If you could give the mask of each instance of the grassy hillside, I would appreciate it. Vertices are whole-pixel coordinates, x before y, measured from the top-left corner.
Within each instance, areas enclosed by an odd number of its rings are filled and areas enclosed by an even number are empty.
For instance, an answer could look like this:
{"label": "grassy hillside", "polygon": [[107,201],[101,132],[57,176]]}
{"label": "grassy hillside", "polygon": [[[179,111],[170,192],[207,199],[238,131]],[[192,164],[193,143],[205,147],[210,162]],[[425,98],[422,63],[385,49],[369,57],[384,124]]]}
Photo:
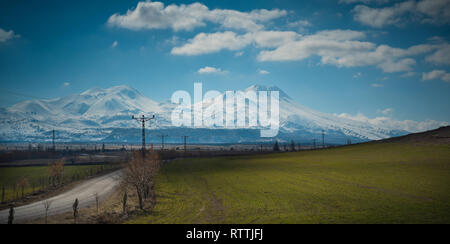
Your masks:
{"label": "grassy hillside", "polygon": [[130,223],[450,223],[450,145],[444,144],[396,143],[373,143],[323,150],[256,156],[201,159],[193,159],[171,162],[163,168],[157,183],[158,203],[153,214],[132,219]]}

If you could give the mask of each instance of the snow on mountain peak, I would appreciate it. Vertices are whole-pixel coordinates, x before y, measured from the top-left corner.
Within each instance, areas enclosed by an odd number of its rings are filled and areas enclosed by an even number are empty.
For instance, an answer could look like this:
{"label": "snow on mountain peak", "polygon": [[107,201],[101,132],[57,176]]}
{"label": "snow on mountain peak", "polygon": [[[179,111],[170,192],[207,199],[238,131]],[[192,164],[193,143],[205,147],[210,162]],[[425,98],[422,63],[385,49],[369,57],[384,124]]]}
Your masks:
{"label": "snow on mountain peak", "polygon": [[290,97],[282,90],[279,87],[275,86],[268,86],[256,84],[254,84],[246,89],[245,91],[279,91],[280,98],[286,98],[290,99]]}
{"label": "snow on mountain peak", "polygon": [[[0,119],[0,124],[4,127],[0,128],[0,138],[8,138],[8,136],[25,136],[41,134],[54,128],[62,131],[82,133],[94,130],[99,131],[103,129],[110,130],[116,128],[135,128],[139,125],[131,119],[131,115],[154,114],[159,118],[151,123],[153,127],[164,128],[172,128],[171,115],[174,105],[170,101],[158,103],[146,97],[135,89],[127,86],[115,86],[108,88],[92,88],[82,93],[49,100],[32,100],[19,103],[5,110]],[[315,111],[299,104],[292,99],[278,87],[274,86],[252,85],[245,91],[280,91],[280,131],[295,136],[301,136],[317,134],[323,129],[332,134],[348,136],[365,140],[386,138],[391,136],[391,130],[383,129],[368,123],[357,121]],[[19,123],[10,121],[24,121]]]}

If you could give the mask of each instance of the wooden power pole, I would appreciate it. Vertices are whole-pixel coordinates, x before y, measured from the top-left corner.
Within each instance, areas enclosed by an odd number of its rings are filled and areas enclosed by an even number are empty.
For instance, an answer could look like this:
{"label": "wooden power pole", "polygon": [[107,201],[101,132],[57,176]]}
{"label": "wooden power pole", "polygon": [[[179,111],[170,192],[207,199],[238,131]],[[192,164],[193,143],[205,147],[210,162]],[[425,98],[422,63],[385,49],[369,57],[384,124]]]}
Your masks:
{"label": "wooden power pole", "polygon": [[190,136],[183,136],[184,140],[184,152],[186,155],[187,147],[187,138]]}

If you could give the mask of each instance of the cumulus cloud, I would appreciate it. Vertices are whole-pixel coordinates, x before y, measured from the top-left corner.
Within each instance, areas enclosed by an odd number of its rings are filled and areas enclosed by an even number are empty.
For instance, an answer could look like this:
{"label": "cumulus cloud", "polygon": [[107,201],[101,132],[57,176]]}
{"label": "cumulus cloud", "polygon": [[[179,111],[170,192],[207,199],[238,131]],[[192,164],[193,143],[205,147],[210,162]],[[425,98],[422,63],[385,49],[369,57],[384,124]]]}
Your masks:
{"label": "cumulus cloud", "polygon": [[360,113],[356,115],[352,115],[344,113],[335,116],[342,118],[350,119],[370,124],[377,127],[390,129],[395,130],[404,130],[410,132],[420,132],[435,129],[440,127],[449,125],[449,122],[431,120],[419,121],[406,120],[402,121],[396,120],[386,117],[380,117],[370,118]]}
{"label": "cumulus cloud", "polygon": [[231,31],[224,31],[226,32],[208,33],[200,33],[188,41],[185,45],[178,47],[174,47],[171,52],[173,55],[198,55],[218,52],[222,50],[239,50],[253,43],[259,47],[276,47],[298,39],[301,36],[295,32],[285,31],[260,31],[239,35]]}
{"label": "cumulus cloud", "polygon": [[138,3],[135,9],[128,10],[126,14],[122,15],[118,13],[111,16],[108,20],[109,25],[135,30],[146,29],[166,29],[170,28],[176,31],[185,30],[189,31],[195,28],[205,26],[208,22],[218,24],[225,28],[240,29],[251,31],[263,29],[264,23],[281,17],[287,15],[287,11],[278,9],[270,10],[263,9],[253,10],[249,12],[242,12],[234,10],[224,9],[217,9],[211,10],[206,6],[200,3],[195,3],[187,5],[183,4],[178,5],[174,4],[166,6],[161,2],[144,1]]}
{"label": "cumulus cloud", "polygon": [[390,108],[385,108],[387,109],[378,110],[377,113],[380,113],[384,115],[388,115],[392,113],[393,113],[394,109]]}
{"label": "cumulus cloud", "polygon": [[406,78],[411,77],[417,75],[417,73],[412,71],[408,72],[404,74],[401,75],[401,77]]}
{"label": "cumulus cloud", "polygon": [[175,55],[198,55],[212,53],[220,51],[224,49],[231,50],[238,50],[248,45],[251,41],[249,34],[243,35],[237,35],[236,33],[229,31],[221,32],[209,34],[204,33],[200,33],[193,38],[188,41],[188,43],[180,47],[176,47],[172,49],[171,53]]}
{"label": "cumulus cloud", "polygon": [[309,21],[305,20],[300,20],[296,21],[288,23],[289,26],[292,27],[305,27],[312,26],[312,25]]}
{"label": "cumulus cloud", "polygon": [[303,60],[312,56],[320,56],[322,64],[329,64],[341,67],[357,67],[374,65],[388,73],[410,71],[412,70],[412,66],[416,64],[415,60],[411,58],[413,56],[428,53],[438,48],[438,46],[433,44],[425,44],[413,46],[407,49],[395,48],[385,45],[377,45],[373,43],[361,40],[366,37],[365,33],[351,30],[332,30],[328,31],[322,31],[312,35],[302,37],[300,40],[289,42],[280,46],[273,50],[265,50],[260,52],[257,60],[264,61],[288,61]]}
{"label": "cumulus cloud", "polygon": [[445,43],[441,45],[435,53],[426,57],[426,61],[437,65],[450,65],[450,45],[447,43]]}
{"label": "cumulus cloud", "polygon": [[391,0],[339,0],[339,3],[351,4],[358,3],[363,3],[368,4],[375,3],[380,4],[387,3]]}
{"label": "cumulus cloud", "polygon": [[65,82],[64,81],[63,86],[66,87],[70,86],[70,83],[69,82]]}
{"label": "cumulus cloud", "polygon": [[422,80],[426,81],[427,80],[431,80],[440,79],[446,82],[450,82],[450,73],[448,73],[444,70],[434,70],[428,73],[423,73],[422,76]]}
{"label": "cumulus cloud", "polygon": [[270,74],[270,72],[265,70],[259,70],[259,74],[264,75]]}
{"label": "cumulus cloud", "polygon": [[450,24],[450,0],[422,0],[418,1],[412,0],[402,2],[398,3],[391,6],[379,8],[372,8],[365,5],[358,5],[353,9],[354,19],[359,22],[366,25],[378,28],[391,25],[403,25],[410,22],[416,22],[436,24]]}
{"label": "cumulus cloud", "polygon": [[[365,40],[366,34],[360,31],[346,30],[326,30],[307,35],[303,35],[293,31],[272,31],[264,29],[264,23],[284,16],[288,13],[282,9],[266,10],[262,9],[243,12],[227,9],[211,9],[200,3],[174,5],[165,5],[161,2],[144,1],[137,4],[136,8],[128,10],[126,14],[113,14],[107,22],[111,25],[135,30],[146,29],[156,29],[191,30],[197,27],[205,26],[209,23],[217,24],[225,30],[213,33],[199,33],[182,43],[178,38],[174,44],[170,54],[191,56],[215,53],[226,50],[235,52],[235,57],[244,54],[241,50],[250,45],[260,49],[257,59],[262,62],[273,61],[299,61],[312,57],[319,57],[321,64],[333,65],[339,67],[352,67],[375,66],[387,73],[402,72],[412,73],[417,61],[414,56],[426,54],[426,61],[435,64],[450,64],[450,45],[442,40],[432,40],[427,44],[413,46],[409,48],[397,48],[386,45],[379,45]],[[404,17],[401,13],[407,13],[412,14],[413,10],[429,16],[445,16],[446,7],[437,11],[438,7],[442,7],[442,3],[450,0],[437,0],[433,5],[427,0],[414,1],[409,0],[384,8],[370,8],[361,4],[354,8],[355,18],[377,26],[400,23]],[[312,24],[304,19],[287,24],[291,27],[300,27],[308,26]],[[342,0],[341,3],[380,3],[384,1],[370,0]],[[112,47],[117,46],[118,42],[114,42]],[[228,30],[235,29],[240,31]]]}
{"label": "cumulus cloud", "polygon": [[[328,30],[318,32],[314,34],[304,36],[292,31],[258,31],[239,35],[231,31],[212,33],[201,33],[189,40],[184,45],[173,48],[171,52],[174,55],[198,55],[214,53],[224,50],[236,51],[253,44],[255,47],[263,49],[257,57],[260,62],[273,61],[300,61],[315,56],[321,57],[321,64],[334,65],[340,67],[352,67],[375,66],[388,73],[401,72],[411,72],[416,62],[414,56],[430,53],[441,48],[443,44],[436,44],[432,43],[413,46],[405,49],[391,47],[387,45],[377,45],[371,42],[365,41],[366,35],[364,32],[348,30]],[[427,59],[439,60],[431,57]]]}
{"label": "cumulus cloud", "polygon": [[221,70],[223,69],[213,67],[205,66],[207,67],[204,67],[198,70],[197,73],[202,74],[224,74],[228,72],[226,71]]}
{"label": "cumulus cloud", "polygon": [[111,46],[113,48],[117,47],[118,46],[118,42],[116,41],[114,41]]}
{"label": "cumulus cloud", "polygon": [[304,32],[308,26],[309,27],[313,25],[308,21],[306,20],[299,20],[294,22],[290,22],[289,21],[288,26],[292,28],[298,28],[296,29],[300,32]]}
{"label": "cumulus cloud", "polygon": [[13,30],[7,31],[3,30],[5,29],[0,28],[0,44],[1,42],[5,42],[7,41],[15,38],[19,38],[20,36],[21,35],[16,35]]}

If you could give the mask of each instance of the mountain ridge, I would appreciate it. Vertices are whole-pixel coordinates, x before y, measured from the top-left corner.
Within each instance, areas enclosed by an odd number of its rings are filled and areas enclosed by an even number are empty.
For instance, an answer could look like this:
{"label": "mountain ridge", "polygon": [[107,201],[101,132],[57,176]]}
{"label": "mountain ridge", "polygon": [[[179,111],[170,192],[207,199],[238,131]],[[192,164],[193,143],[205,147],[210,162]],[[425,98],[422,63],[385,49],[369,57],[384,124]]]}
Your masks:
{"label": "mountain ridge", "polygon": [[[24,101],[5,109],[0,110],[0,141],[15,141],[48,140],[48,134],[54,129],[58,131],[60,138],[77,141],[81,140],[94,141],[105,140],[112,137],[119,141],[122,136],[112,134],[121,129],[139,129],[139,125],[131,119],[131,115],[146,114],[157,114],[157,119],[151,122],[151,129],[173,130],[171,123],[171,112],[176,105],[166,102],[157,102],[143,95],[137,90],[131,87],[123,85],[104,89],[96,87],[87,90],[81,93],[53,99],[31,100]],[[329,141],[333,141],[333,136],[343,144],[346,138],[356,141],[364,141],[384,139],[389,137],[407,134],[409,132],[383,128],[359,121],[319,112],[311,109],[296,102],[287,94],[276,86],[264,86],[255,84],[244,91],[280,91],[280,134],[277,138],[288,138],[309,140],[313,138],[321,138],[322,129],[326,133]],[[251,138],[235,138],[236,142],[241,141],[253,141],[257,142],[263,139],[253,137]],[[259,128],[238,128],[252,130]],[[219,128],[201,128],[213,130]],[[128,138],[125,134],[124,138]]]}

